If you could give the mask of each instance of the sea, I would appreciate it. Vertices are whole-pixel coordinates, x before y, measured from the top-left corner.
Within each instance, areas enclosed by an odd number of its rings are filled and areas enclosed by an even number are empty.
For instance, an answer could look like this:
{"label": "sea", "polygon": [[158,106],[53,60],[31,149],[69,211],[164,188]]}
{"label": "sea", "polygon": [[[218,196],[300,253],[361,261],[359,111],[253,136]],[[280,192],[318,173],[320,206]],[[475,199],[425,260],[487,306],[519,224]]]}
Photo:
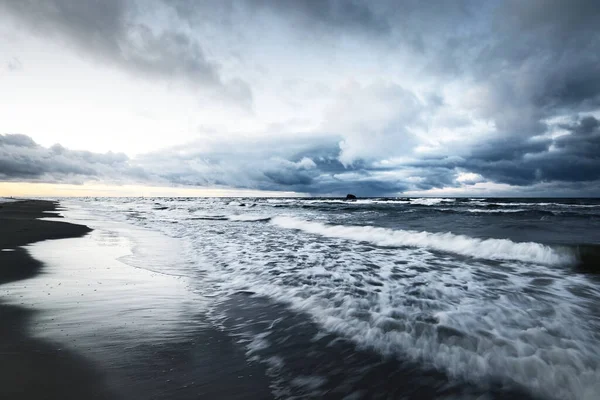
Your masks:
{"label": "sea", "polygon": [[187,289],[201,300],[186,306],[198,309],[212,325],[244,347],[246,360],[264,368],[273,397],[284,399],[320,398],[373,399],[600,399],[600,199],[468,198],[371,198],[354,200],[320,198],[143,198],[62,198],[63,210],[82,210],[98,219],[130,224],[144,230],[155,231],[178,243],[178,251],[160,255],[143,247],[132,248],[136,256],[124,262],[160,274],[186,278]]}

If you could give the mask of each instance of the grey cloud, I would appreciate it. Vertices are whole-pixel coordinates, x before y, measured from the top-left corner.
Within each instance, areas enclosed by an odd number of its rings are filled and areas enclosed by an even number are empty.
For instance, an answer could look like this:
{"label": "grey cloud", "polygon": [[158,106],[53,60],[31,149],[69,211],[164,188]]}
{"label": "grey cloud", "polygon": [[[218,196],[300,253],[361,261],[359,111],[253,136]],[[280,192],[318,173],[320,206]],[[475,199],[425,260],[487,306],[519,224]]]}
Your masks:
{"label": "grey cloud", "polygon": [[[340,195],[350,192],[357,192],[363,195],[392,195],[407,189],[409,185],[397,179],[387,176],[364,161],[357,162],[352,167],[344,167],[338,159],[340,149],[336,138],[296,137],[282,137],[277,146],[273,148],[271,140],[250,138],[230,144],[225,138],[209,145],[199,142],[144,155],[131,159],[121,153],[97,153],[71,150],[57,144],[48,148],[38,145],[28,135],[0,135],[0,180],[65,183],[79,183],[87,181],[209,187],[222,187],[301,192],[316,195]],[[222,150],[230,145],[228,152]]]}
{"label": "grey cloud", "polygon": [[321,185],[322,176],[331,174],[331,170],[343,168],[337,159],[339,152],[338,141],[328,137],[287,137],[283,135],[277,140],[266,138],[255,139],[251,138],[230,140],[226,138],[220,138],[210,144],[205,141],[188,144],[184,147],[178,147],[144,155],[135,160],[144,169],[161,176],[168,181],[183,185],[218,186],[267,190],[281,190],[314,193],[326,192],[329,188]]}
{"label": "grey cloud", "polygon": [[383,181],[372,176],[368,175],[360,179],[344,180],[339,178],[335,179],[324,179],[321,186],[324,190],[313,192],[310,194],[319,195],[325,195],[342,196],[348,193],[354,193],[360,196],[395,196],[409,188],[409,185],[400,181]]}
{"label": "grey cloud", "polygon": [[109,180],[116,181],[144,179],[146,175],[143,171],[130,165],[128,157],[121,153],[95,153],[87,151],[79,151],[69,150],[59,145],[46,148],[35,143],[32,139],[25,135],[15,134],[0,135],[0,180],[78,183],[83,179],[90,180]]}
{"label": "grey cloud", "polygon": [[545,130],[544,120],[560,114],[573,114],[594,109],[600,106],[600,39],[597,28],[600,24],[600,3],[594,0],[580,0],[572,2],[535,0],[531,1],[508,1],[500,3],[493,11],[490,17],[494,22],[483,47],[474,53],[475,57],[466,59],[470,66],[466,71],[488,88],[493,100],[485,106],[487,115],[499,122],[504,133],[533,136]]}
{"label": "grey cloud", "polygon": [[116,65],[138,76],[146,76],[151,78],[180,79],[189,84],[214,92],[218,96],[234,100],[248,107],[252,100],[251,90],[247,83],[239,79],[224,82],[219,73],[219,65],[207,58],[201,45],[196,39],[183,31],[175,29],[157,31],[137,18],[141,6],[146,12],[150,7],[140,4],[138,8],[132,1],[122,0],[52,0],[40,2],[31,0],[0,0],[0,8],[17,18],[30,29],[42,35],[48,35],[72,45],[82,53],[96,60]]}
{"label": "grey cloud", "polygon": [[346,166],[340,162],[339,157],[341,151],[338,138],[330,136],[288,136],[282,135],[275,139],[271,138],[253,139],[237,139],[231,143],[226,139],[221,139],[216,143],[190,143],[185,146],[144,155],[135,161],[146,170],[176,184],[185,185],[213,186],[218,185],[240,188],[293,191],[317,195],[344,195],[349,192],[355,192],[363,196],[394,196],[406,190],[413,189],[423,190],[454,185],[455,171],[449,169],[444,165],[433,168],[412,167],[410,173],[419,178],[407,180],[396,174],[394,168],[386,168],[375,166],[372,161],[360,159]]}
{"label": "grey cloud", "polygon": [[164,3],[174,8],[182,19],[198,23],[206,19],[207,15],[225,24],[232,24],[236,14],[242,14],[250,17],[262,13],[273,17],[277,17],[292,21],[296,28],[308,32],[316,28],[320,31],[324,30],[365,32],[376,34],[387,34],[390,30],[389,22],[385,16],[372,7],[370,3],[354,0],[347,1],[335,0],[245,0],[238,1],[226,0],[215,2],[199,2],[191,0],[163,0]]}
{"label": "grey cloud", "polygon": [[[600,164],[597,157],[598,152],[597,121],[594,117],[579,118],[583,114],[600,108],[600,36],[597,28],[600,24],[600,3],[593,0],[580,0],[572,2],[552,1],[514,1],[501,2],[487,8],[488,27],[483,29],[472,26],[471,32],[460,46],[459,69],[449,68],[447,72],[470,78],[477,87],[473,108],[481,117],[494,122],[496,133],[472,144],[470,148],[457,153],[463,158],[461,162],[446,163],[442,158],[422,160],[418,163],[424,167],[440,165],[450,171],[460,168],[479,174],[492,181],[525,187],[546,182],[567,185],[571,182],[596,182],[600,176]],[[436,62],[443,63],[457,55],[451,51],[441,51]],[[565,129],[570,133],[552,140],[548,134],[558,128]],[[578,122],[571,124],[556,124],[551,120],[566,117]]]}
{"label": "grey cloud", "polygon": [[30,148],[34,148],[38,145],[29,136],[21,134],[8,134],[6,135],[0,135],[0,145],[4,147],[5,146],[9,146]]}
{"label": "grey cloud", "polygon": [[571,2],[556,0],[461,1],[455,2],[440,1],[424,2],[408,0],[400,1],[357,1],[319,0],[288,1],[248,0],[242,4],[271,9],[273,14],[293,18],[301,18],[308,23],[325,25],[341,38],[353,33],[377,33],[386,50],[393,53],[406,46],[414,50],[413,62],[422,64],[427,71],[444,79],[471,78],[490,89],[491,102],[485,112],[509,133],[534,134],[545,129],[542,120],[557,112],[583,107],[590,109],[600,106],[600,36],[597,28],[600,24],[600,3],[595,0],[578,0]]}
{"label": "grey cloud", "polygon": [[[98,176],[120,170],[132,177],[136,168],[150,178],[179,185],[214,185],[273,190],[294,190],[316,194],[342,194],[350,190],[375,195],[457,186],[456,177],[459,171],[476,173],[491,181],[527,188],[546,187],[554,193],[562,187],[574,193],[600,181],[600,135],[596,113],[600,107],[600,4],[597,0],[463,1],[458,2],[301,0],[297,1],[256,0],[201,2],[186,0],[163,0],[163,4],[173,9],[192,26],[208,19],[216,25],[241,29],[256,14],[282,20],[308,42],[317,34],[343,43],[349,36],[363,38],[374,44],[365,53],[393,57],[407,47],[415,64],[422,67],[425,75],[439,82],[470,82],[475,88],[471,110],[476,117],[492,123],[496,131],[479,140],[469,138],[468,147],[450,148],[437,157],[425,156],[387,169],[377,165],[383,159],[415,155],[411,153],[419,142],[411,128],[426,128],[428,115],[444,105],[443,90],[424,99],[397,85],[384,83],[361,84],[341,94],[321,127],[327,136],[290,139],[281,134],[255,141],[221,139],[214,144],[193,143],[183,148],[171,148],[132,160],[77,154],[61,148],[42,149],[26,137],[0,137],[4,176],[41,178],[46,172]],[[0,4],[30,27],[74,44],[80,51],[132,71],[154,77],[174,77],[218,88],[232,98],[252,98],[249,86],[242,81],[222,82],[218,64],[208,59],[200,42],[178,30],[156,32],[135,18],[137,11],[128,1],[54,0],[45,2],[0,0]],[[561,129],[567,134],[553,138],[549,133]],[[60,163],[50,165],[40,154]]]}
{"label": "grey cloud", "polygon": [[572,44],[577,39],[572,36],[573,32],[586,32],[592,34],[597,31],[597,26],[600,10],[600,4],[593,0],[575,0],[567,2],[559,0],[532,0],[525,2],[517,0],[508,0],[501,7],[499,17],[510,24],[510,28],[519,31],[536,32],[547,36],[551,35],[553,41],[560,41],[561,45]]}
{"label": "grey cloud", "polygon": [[360,160],[370,160],[408,153],[415,147],[418,141],[410,129],[424,124],[423,114],[428,105],[418,99],[415,94],[399,85],[382,82],[378,82],[368,85],[363,85],[353,82],[344,87],[338,94],[337,99],[327,112],[323,129],[327,131],[339,132],[341,137],[339,159],[344,165],[349,166]]}
{"label": "grey cloud", "polygon": [[204,23],[207,19],[217,21],[231,29],[239,25],[252,24],[258,18],[266,23],[275,22],[283,22],[282,26],[292,27],[291,32],[308,41],[317,40],[325,40],[351,37],[369,41],[372,45],[374,40],[381,42],[387,50],[394,50],[400,47],[406,47],[421,54],[428,53],[434,54],[460,42],[466,33],[455,29],[461,20],[473,19],[478,12],[478,1],[472,0],[443,1],[387,0],[369,1],[359,0],[224,0],[217,2],[196,2],[192,0],[163,0],[164,3],[173,7],[183,20],[189,21],[193,24]]}
{"label": "grey cloud", "polygon": [[331,27],[353,30],[359,30],[377,33],[387,33],[390,29],[389,21],[382,15],[378,15],[375,10],[370,7],[369,3],[365,2],[352,0],[348,1],[334,0],[286,0],[282,1],[264,0],[251,0],[248,2],[250,7],[262,7],[271,9],[278,13],[283,13],[310,26],[315,24],[330,28]]}
{"label": "grey cloud", "polygon": [[578,186],[584,193],[588,191],[586,184],[593,185],[600,180],[600,122],[592,117],[586,117],[564,126],[568,133],[553,139],[502,144],[498,142],[476,148],[466,157],[426,158],[400,165],[388,166],[361,160],[345,168],[338,159],[340,150],[337,140],[312,137],[282,137],[275,149],[269,139],[245,139],[224,150],[229,144],[226,139],[207,144],[198,142],[139,156],[133,160],[120,153],[97,153],[69,150],[58,144],[46,149],[24,135],[0,135],[0,180],[76,183],[93,180],[106,182],[209,187],[221,187],[300,192],[315,195],[342,195],[348,192],[358,193],[362,196],[394,196],[408,190],[424,190],[462,186],[456,179],[459,172],[471,172],[481,175],[487,180],[530,188],[547,187],[555,193],[562,186],[573,192]]}
{"label": "grey cloud", "polygon": [[[594,0],[580,0],[569,2],[549,0],[489,2],[472,1],[450,2],[381,1],[344,3],[347,7],[335,0],[287,2],[260,0],[229,3],[229,8],[220,9],[230,11],[241,4],[248,9],[268,10],[272,15],[296,21],[298,30],[325,29],[342,39],[348,35],[375,35],[391,53],[406,45],[414,51],[415,62],[425,66],[427,72],[441,80],[468,79],[480,89],[476,94],[473,107],[479,117],[493,122],[497,132],[459,153],[465,161],[448,165],[441,165],[428,172],[424,169],[414,172],[422,178],[417,184],[424,188],[451,186],[458,168],[479,173],[493,181],[523,186],[543,181],[594,180],[595,161],[584,149],[595,149],[594,138],[574,140],[575,134],[556,140],[542,138],[554,125],[549,122],[552,118],[568,116],[577,119],[581,113],[597,110],[600,105],[600,36],[597,28],[600,24],[600,3]],[[373,97],[364,89],[342,95],[343,103],[332,112],[332,120],[350,119],[347,126],[326,126],[327,130],[339,133],[343,139],[341,156],[345,166],[400,155],[417,145],[407,127],[418,122],[420,112],[427,113],[443,104],[441,97],[426,104],[419,104],[403,114],[402,104],[410,104],[410,95],[400,100],[386,98],[385,102],[396,108],[383,118],[366,118]],[[349,106],[355,94],[359,108]],[[383,120],[387,121],[387,126],[372,127]]]}
{"label": "grey cloud", "polygon": [[[0,180],[64,183],[78,183],[86,181],[98,181],[118,183],[143,183],[150,184],[212,187],[217,186],[270,190],[293,190],[305,192],[328,193],[331,189],[321,184],[324,176],[332,174],[332,170],[342,169],[337,160],[339,149],[336,141],[321,138],[314,141],[307,139],[283,138],[275,149],[267,139],[229,142],[220,140],[207,147],[204,143],[194,143],[140,156],[134,160],[121,153],[99,153],[71,150],[57,144],[47,148],[39,145],[26,135],[16,134],[0,135]],[[224,151],[226,145],[230,150]],[[314,160],[308,157],[313,154]]]}
{"label": "grey cloud", "polygon": [[482,143],[470,149],[469,153],[457,158],[445,158],[425,159],[415,162],[413,166],[427,170],[434,168],[440,169],[440,176],[444,170],[449,173],[458,169],[479,174],[491,181],[524,187],[546,183],[553,183],[556,189],[561,182],[565,186],[577,182],[597,182],[600,178],[600,122],[592,116],[587,116],[569,124],[560,124],[556,126],[566,131],[566,133],[553,139],[549,137],[535,138],[524,136],[514,136],[496,139],[486,143]]}

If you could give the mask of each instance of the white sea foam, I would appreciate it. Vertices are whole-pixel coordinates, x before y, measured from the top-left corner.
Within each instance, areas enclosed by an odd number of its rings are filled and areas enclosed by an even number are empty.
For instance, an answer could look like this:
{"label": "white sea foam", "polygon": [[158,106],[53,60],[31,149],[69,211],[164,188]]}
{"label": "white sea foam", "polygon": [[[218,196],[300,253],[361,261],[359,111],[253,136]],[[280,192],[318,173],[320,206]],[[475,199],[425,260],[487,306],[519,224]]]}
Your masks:
{"label": "white sea foam", "polygon": [[[183,240],[186,246],[182,256],[190,260],[189,276],[200,273],[203,278],[197,281],[197,292],[219,301],[242,289],[286,304],[293,310],[310,317],[323,331],[330,332],[385,355],[399,356],[439,370],[453,378],[484,386],[491,382],[520,387],[537,397],[550,399],[593,400],[600,398],[600,348],[598,344],[599,320],[595,306],[600,298],[599,286],[586,276],[556,265],[572,258],[559,250],[537,243],[520,243],[499,239],[479,239],[447,233],[437,233],[318,223],[315,218],[333,218],[322,213],[304,209],[295,212],[303,218],[274,216],[270,224],[184,220],[177,224],[160,224],[157,218],[133,219],[134,224],[151,225]],[[275,339],[254,327],[247,332],[253,336],[248,345],[249,356],[265,357],[261,360],[269,366],[269,375],[281,377],[276,392],[288,399],[286,388],[294,387],[283,372],[286,367]],[[467,260],[428,251],[439,250],[470,256],[505,261],[494,267],[476,258]],[[210,203],[201,208],[213,213],[232,214],[232,208]],[[115,218],[119,213],[109,212],[104,218]],[[269,314],[259,314],[267,323]],[[245,324],[243,317],[234,323]],[[329,238],[322,241],[314,234]],[[271,325],[266,332],[278,329]]]}
{"label": "white sea foam", "polygon": [[528,242],[517,243],[507,239],[480,239],[449,233],[436,233],[405,230],[397,230],[368,226],[327,225],[319,222],[313,222],[291,217],[279,216],[272,219],[272,223],[283,228],[301,230],[310,233],[324,236],[372,243],[381,246],[404,247],[415,247],[454,253],[477,258],[496,260],[511,260],[554,265],[559,264],[569,264],[576,261],[575,256],[565,251],[559,251],[543,244]]}
{"label": "white sea foam", "polygon": [[[467,263],[446,260],[418,249],[370,248],[366,243],[357,243],[351,251],[344,250],[340,240],[327,244],[305,235],[270,229],[266,226],[260,239],[250,233],[241,240],[227,235],[228,242],[202,241],[202,251],[218,255],[212,277],[215,282],[224,281],[223,291],[247,290],[287,304],[294,310],[309,315],[321,327],[385,355],[397,355],[433,366],[454,378],[484,385],[493,381],[521,385],[537,395],[551,399],[596,399],[600,389],[599,354],[593,332],[581,316],[587,313],[585,306],[570,289],[583,286],[595,296],[599,293],[582,278],[560,272],[565,270],[545,265],[510,264],[514,270],[490,271],[489,266],[473,260]],[[527,292],[531,279],[520,274],[533,272],[549,277],[553,283],[544,289],[552,295]],[[277,252],[268,250],[273,244],[288,245]]]}
{"label": "white sea foam", "polygon": [[410,200],[410,204],[415,205],[423,205],[427,206],[436,205],[442,203],[448,203],[455,202],[455,199],[443,198],[416,198]]}
{"label": "white sea foam", "polygon": [[303,201],[303,203],[314,204],[346,204],[349,202],[348,201],[337,199],[318,199],[316,200],[309,200]]}
{"label": "white sea foam", "polygon": [[527,211],[524,209],[468,209],[467,211],[471,213],[515,213]]}
{"label": "white sea foam", "polygon": [[[588,204],[570,204],[551,202],[542,202],[538,203],[524,202],[495,202],[491,203],[485,202],[477,205],[483,205],[488,206],[490,205],[508,207],[548,207],[571,208],[599,208],[600,205]],[[474,204],[476,202],[470,202]]]}
{"label": "white sea foam", "polygon": [[[349,201],[342,199],[313,199],[309,200],[295,199],[268,199],[265,203],[273,205],[312,205],[316,206],[321,205],[337,205],[335,204],[344,205],[359,205],[382,204],[391,206],[403,204],[410,204],[413,202],[408,200],[388,199],[383,199],[367,198],[365,199],[358,199]],[[437,199],[413,199],[418,202],[416,204],[423,200],[429,201],[430,200],[439,200]],[[442,199],[445,201],[455,201],[452,199]]]}
{"label": "white sea foam", "polygon": [[239,215],[232,215],[227,218],[232,221],[246,222],[267,221],[271,218],[269,216],[261,215],[241,214]]}

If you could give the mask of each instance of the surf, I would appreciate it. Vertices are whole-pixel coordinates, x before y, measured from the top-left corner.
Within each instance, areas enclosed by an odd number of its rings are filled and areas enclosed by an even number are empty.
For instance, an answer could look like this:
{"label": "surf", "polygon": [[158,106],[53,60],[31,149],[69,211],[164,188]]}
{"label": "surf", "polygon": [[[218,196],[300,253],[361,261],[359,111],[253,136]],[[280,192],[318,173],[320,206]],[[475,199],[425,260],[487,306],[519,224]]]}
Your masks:
{"label": "surf", "polygon": [[371,243],[378,246],[389,247],[413,247],[452,253],[475,258],[494,260],[505,260],[554,265],[574,264],[578,261],[576,255],[566,249],[557,249],[543,244],[532,242],[514,242],[508,239],[482,239],[459,235],[448,232],[442,233],[435,233],[423,231],[399,230],[369,226],[330,225],[319,222],[309,221],[287,216],[279,216],[272,218],[271,222],[279,227],[287,229],[296,229],[308,233],[328,237]]}

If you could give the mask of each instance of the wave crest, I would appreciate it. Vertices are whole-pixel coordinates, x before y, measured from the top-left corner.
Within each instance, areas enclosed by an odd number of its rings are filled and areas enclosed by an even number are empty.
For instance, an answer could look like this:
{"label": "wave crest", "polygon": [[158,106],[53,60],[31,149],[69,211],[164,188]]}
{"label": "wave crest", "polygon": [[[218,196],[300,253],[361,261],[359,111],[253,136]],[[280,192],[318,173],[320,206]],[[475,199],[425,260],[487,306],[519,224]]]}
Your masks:
{"label": "wave crest", "polygon": [[291,217],[279,216],[272,219],[272,223],[280,227],[288,229],[297,229],[308,233],[331,237],[372,243],[379,246],[396,247],[415,247],[454,253],[471,257],[494,260],[508,260],[555,265],[576,263],[577,257],[572,253],[565,250],[556,249],[549,246],[533,242],[516,242],[506,239],[481,239],[449,233],[436,233],[405,230],[396,230],[367,226],[328,225],[318,222],[313,222]]}
{"label": "wave crest", "polygon": [[239,215],[232,215],[227,218],[231,221],[243,222],[247,222],[269,221],[272,217],[261,215],[255,215],[241,214]]}

